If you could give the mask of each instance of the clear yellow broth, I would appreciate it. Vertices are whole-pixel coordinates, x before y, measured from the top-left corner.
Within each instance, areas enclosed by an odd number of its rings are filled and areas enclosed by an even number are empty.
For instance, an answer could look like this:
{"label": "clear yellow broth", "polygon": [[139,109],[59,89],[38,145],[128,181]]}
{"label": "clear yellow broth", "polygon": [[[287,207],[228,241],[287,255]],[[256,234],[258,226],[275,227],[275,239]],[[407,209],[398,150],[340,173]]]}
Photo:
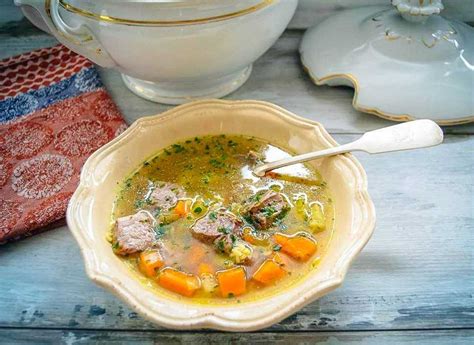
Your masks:
{"label": "clear yellow broth", "polygon": [[[238,204],[262,189],[272,189],[284,194],[290,202],[292,208],[277,226],[263,232],[291,234],[301,231],[309,232],[318,242],[318,250],[306,263],[295,260],[281,252],[277,252],[285,261],[288,274],[270,286],[263,286],[250,279],[265,258],[271,257],[278,249],[271,240],[266,246],[251,246],[259,258],[245,267],[247,278],[247,292],[242,295],[229,298],[220,297],[218,287],[214,293],[208,293],[201,289],[192,297],[184,297],[164,289],[152,278],[144,277],[137,268],[137,255],[120,257],[140,281],[155,292],[170,297],[195,303],[214,304],[233,304],[265,298],[288,288],[302,279],[312,270],[316,269],[329,245],[333,230],[334,216],[334,207],[327,185],[322,179],[321,174],[311,166],[300,164],[276,170],[277,174],[261,178],[255,177],[251,172],[255,164],[247,158],[248,152],[253,151],[260,155],[267,161],[288,157],[289,153],[257,138],[232,135],[218,135],[193,138],[173,145],[159,152],[153,157],[145,162],[122,183],[114,206],[113,221],[117,218],[135,213],[143,207],[143,201],[154,181],[162,181],[176,183],[184,188],[189,199],[203,199],[210,204],[209,208],[225,207],[238,214]],[[189,229],[197,218],[191,215],[164,226],[160,227],[161,241],[168,253],[165,259],[165,266],[198,275],[198,267],[201,262],[210,263],[219,271],[235,266],[227,255],[218,253],[212,245],[204,244],[193,237]],[[325,230],[314,233],[308,228],[309,204],[316,202],[321,205],[325,218]],[[205,255],[197,261],[193,259],[194,253],[192,249],[197,246],[204,247]],[[304,200],[303,212],[296,205],[298,199]]]}

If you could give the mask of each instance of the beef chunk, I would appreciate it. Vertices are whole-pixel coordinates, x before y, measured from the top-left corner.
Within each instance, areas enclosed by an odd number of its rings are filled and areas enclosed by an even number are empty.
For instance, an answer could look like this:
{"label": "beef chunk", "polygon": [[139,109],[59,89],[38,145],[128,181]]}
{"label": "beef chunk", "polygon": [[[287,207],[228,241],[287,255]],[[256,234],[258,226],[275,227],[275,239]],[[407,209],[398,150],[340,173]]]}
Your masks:
{"label": "beef chunk", "polygon": [[191,231],[194,237],[205,243],[212,243],[221,236],[226,235],[231,235],[235,236],[239,235],[242,223],[235,215],[224,210],[210,211],[206,216],[200,219],[191,227]]}
{"label": "beef chunk", "polygon": [[138,213],[128,216],[118,218],[116,222],[115,235],[115,241],[114,248],[117,253],[123,255],[142,251],[153,246],[156,241],[155,233],[153,227],[155,222],[152,216],[146,211],[139,211]]}
{"label": "beef chunk", "polygon": [[267,191],[260,191],[245,202],[244,206],[243,215],[247,219],[259,229],[261,230],[270,228],[276,220],[283,218],[286,214],[290,207],[286,199],[279,193],[269,190]]}
{"label": "beef chunk", "polygon": [[151,193],[149,197],[149,202],[152,206],[153,209],[159,209],[165,212],[176,205],[178,199],[183,198],[185,194],[184,190],[179,185],[171,183],[165,182],[158,182],[155,189]]}

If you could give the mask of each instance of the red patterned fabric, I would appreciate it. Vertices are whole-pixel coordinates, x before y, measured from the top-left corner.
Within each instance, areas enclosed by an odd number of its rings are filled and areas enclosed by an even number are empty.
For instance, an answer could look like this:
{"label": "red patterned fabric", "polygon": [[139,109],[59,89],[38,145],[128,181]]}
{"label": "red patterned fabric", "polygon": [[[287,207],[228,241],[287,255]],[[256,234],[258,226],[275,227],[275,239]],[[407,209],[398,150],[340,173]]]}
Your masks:
{"label": "red patterned fabric", "polygon": [[90,154],[122,132],[126,127],[120,112],[103,88],[97,73],[89,61],[62,46],[56,46],[0,61],[0,243],[34,234],[43,230],[63,219],[69,199],[77,186],[82,165]]}

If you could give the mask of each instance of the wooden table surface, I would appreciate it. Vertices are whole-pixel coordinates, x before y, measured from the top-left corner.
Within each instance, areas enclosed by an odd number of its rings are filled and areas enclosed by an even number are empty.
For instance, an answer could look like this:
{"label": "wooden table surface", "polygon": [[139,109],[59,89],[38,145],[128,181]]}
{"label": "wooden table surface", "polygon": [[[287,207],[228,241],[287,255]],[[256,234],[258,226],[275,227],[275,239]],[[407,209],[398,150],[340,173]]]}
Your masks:
{"label": "wooden table surface", "polygon": [[[474,231],[474,125],[445,128],[445,144],[431,149],[374,156],[357,155],[367,171],[370,191],[377,210],[377,227],[372,239],[353,264],[342,287],[318,300],[280,323],[256,333],[227,333],[204,330],[183,332],[164,329],[147,322],[114,296],[91,282],[85,275],[82,259],[77,245],[65,226],[25,240],[0,247],[0,343],[11,344],[34,343],[64,343],[68,344],[112,341],[117,344],[188,343],[249,343],[398,344],[474,344],[474,263],[473,259]],[[340,143],[351,141],[365,131],[390,125],[388,121],[353,110],[351,104],[353,92],[350,88],[316,87],[301,70],[297,49],[303,31],[288,30],[270,50],[255,63],[253,73],[246,84],[226,99],[255,99],[273,102],[301,115],[321,122]],[[2,0],[0,4],[0,58],[55,44],[55,39],[36,29],[9,4]],[[101,69],[103,81],[129,123],[143,115],[161,113],[170,107],[146,101],[135,96],[124,87],[117,72]]]}

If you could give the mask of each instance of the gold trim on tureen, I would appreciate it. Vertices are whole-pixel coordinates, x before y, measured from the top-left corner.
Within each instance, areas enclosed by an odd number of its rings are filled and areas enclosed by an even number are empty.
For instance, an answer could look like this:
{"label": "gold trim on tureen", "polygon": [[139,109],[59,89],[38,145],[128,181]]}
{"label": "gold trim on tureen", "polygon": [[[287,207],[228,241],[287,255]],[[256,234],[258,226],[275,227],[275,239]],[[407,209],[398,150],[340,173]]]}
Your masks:
{"label": "gold trim on tureen", "polygon": [[67,11],[78,15],[102,22],[133,26],[177,26],[190,25],[203,24],[227,20],[252,13],[262,9],[274,3],[276,0],[263,0],[259,3],[241,10],[224,14],[203,18],[183,20],[140,20],[116,17],[92,12],[80,8],[70,4],[65,0],[59,0],[60,6]]}

